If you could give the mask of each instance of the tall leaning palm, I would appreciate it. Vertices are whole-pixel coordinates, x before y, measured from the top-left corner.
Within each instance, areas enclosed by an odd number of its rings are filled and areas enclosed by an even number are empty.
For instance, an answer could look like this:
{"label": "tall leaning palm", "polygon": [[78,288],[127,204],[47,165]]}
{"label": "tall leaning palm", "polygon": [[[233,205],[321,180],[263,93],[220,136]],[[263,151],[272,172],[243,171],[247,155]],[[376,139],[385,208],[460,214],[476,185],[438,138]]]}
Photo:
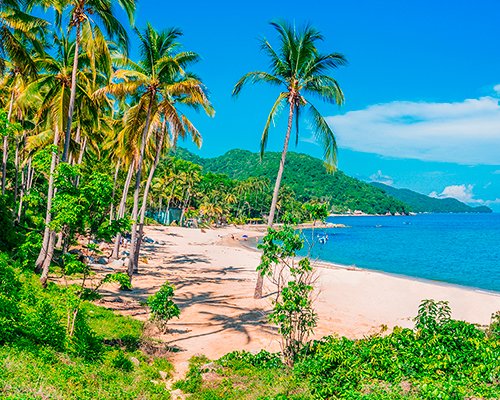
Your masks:
{"label": "tall leaning palm", "polygon": [[[341,54],[337,53],[321,54],[316,47],[317,42],[323,40],[323,36],[315,29],[309,26],[299,30],[285,22],[271,22],[279,37],[279,48],[275,50],[267,40],[262,40],[261,47],[270,60],[270,72],[255,71],[245,74],[236,84],[233,90],[233,96],[237,96],[245,85],[249,83],[266,83],[281,89],[279,94],[270,111],[261,137],[261,157],[264,152],[267,144],[270,125],[278,113],[284,106],[288,104],[288,122],[281,159],[275,184],[271,206],[268,219],[268,227],[273,225],[277,202],[290,138],[294,121],[296,126],[296,141],[298,140],[299,124],[303,111],[307,111],[317,140],[323,145],[325,162],[328,169],[333,171],[336,165],[336,143],[333,131],[309,98],[315,98],[332,104],[341,105],[344,100],[344,95],[337,81],[329,75],[330,71],[346,64],[346,58]],[[255,294],[256,299],[262,297],[263,278],[259,273]]]}

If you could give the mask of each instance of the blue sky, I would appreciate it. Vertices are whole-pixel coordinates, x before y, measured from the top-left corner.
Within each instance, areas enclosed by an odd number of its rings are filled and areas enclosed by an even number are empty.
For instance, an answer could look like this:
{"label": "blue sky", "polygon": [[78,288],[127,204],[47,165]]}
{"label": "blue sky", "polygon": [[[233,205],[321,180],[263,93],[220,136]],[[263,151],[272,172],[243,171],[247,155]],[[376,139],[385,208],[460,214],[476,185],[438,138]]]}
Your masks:
{"label": "blue sky", "polygon": [[[259,38],[264,37],[275,43],[273,30],[268,24],[270,20],[285,19],[299,25],[310,23],[326,36],[319,48],[325,52],[342,52],[350,64],[334,73],[346,94],[346,104],[340,108],[316,103],[336,132],[339,145],[339,168],[351,175],[364,180],[376,180],[440,197],[453,196],[474,205],[485,204],[500,211],[500,28],[500,3],[496,0],[476,2],[466,1],[319,1],[308,3],[293,1],[254,1],[245,3],[224,1],[177,3],[141,0],[138,7],[137,25],[140,29],[149,21],[157,30],[173,26],[183,29],[185,48],[199,53],[203,59],[194,69],[205,81],[216,109],[216,118],[193,117],[204,138],[203,148],[196,153],[206,157],[217,156],[235,147],[257,151],[265,118],[277,94],[275,88],[249,87],[235,100],[230,96],[233,85],[246,71],[267,69],[267,61],[259,49]],[[305,120],[298,147],[291,149],[320,157],[323,151],[312,139]],[[284,133],[283,122],[279,122],[271,132],[268,150],[281,150]]]}

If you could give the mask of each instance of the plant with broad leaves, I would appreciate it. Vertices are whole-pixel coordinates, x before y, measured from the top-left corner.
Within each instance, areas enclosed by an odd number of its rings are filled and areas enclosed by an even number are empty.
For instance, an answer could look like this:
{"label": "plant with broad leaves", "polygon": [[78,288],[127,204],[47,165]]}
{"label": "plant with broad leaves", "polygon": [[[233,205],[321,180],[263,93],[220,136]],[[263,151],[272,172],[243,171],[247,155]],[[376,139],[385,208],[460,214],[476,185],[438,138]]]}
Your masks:
{"label": "plant with broad leaves", "polygon": [[132,287],[130,278],[127,274],[119,272],[115,273],[109,274],[107,274],[103,280],[102,283],[108,283],[112,282],[119,283],[120,285],[120,290],[131,290]]}
{"label": "plant with broad leaves", "polygon": [[314,222],[314,224],[318,221],[324,222],[328,216],[329,212],[329,208],[328,203],[322,203],[314,201],[310,201],[305,203],[301,206],[302,210],[306,217],[308,221]]}
{"label": "plant with broad leaves", "polygon": [[157,325],[161,331],[166,332],[168,321],[174,317],[179,317],[180,313],[179,307],[173,302],[174,288],[169,282],[165,282],[156,293],[148,298],[148,302],[151,312],[151,318]]}
{"label": "plant with broad leaves", "polygon": [[282,338],[282,352],[285,363],[291,366],[296,356],[317,324],[317,317],[312,305],[313,280],[312,267],[309,258],[296,259],[297,253],[304,247],[304,242],[300,235],[290,225],[285,224],[282,229],[269,228],[268,233],[262,240],[258,247],[263,251],[260,264],[257,269],[263,275],[272,276],[272,281],[278,288],[273,310],[269,317],[270,321],[278,325],[278,330]]}
{"label": "plant with broad leaves", "polygon": [[264,276],[271,276],[273,273],[275,268],[280,265],[290,266],[293,259],[303,247],[303,241],[298,233],[296,233],[293,227],[287,224],[286,224],[280,229],[268,228],[267,235],[262,238],[262,243],[258,244],[258,249],[262,250],[261,263],[257,266],[257,270]]}
{"label": "plant with broad leaves", "polygon": [[434,333],[451,320],[451,310],[447,301],[436,301],[432,299],[427,299],[422,301],[419,307],[417,316],[413,319],[416,323],[415,327],[421,334]]}
{"label": "plant with broad leaves", "polygon": [[304,282],[292,280],[282,289],[280,298],[276,301],[272,312],[269,317],[270,321],[278,325],[278,331],[282,337],[282,347],[283,357],[287,365],[292,366],[295,359],[310,334],[312,334],[317,324],[317,314],[314,312],[311,295],[313,286]]}

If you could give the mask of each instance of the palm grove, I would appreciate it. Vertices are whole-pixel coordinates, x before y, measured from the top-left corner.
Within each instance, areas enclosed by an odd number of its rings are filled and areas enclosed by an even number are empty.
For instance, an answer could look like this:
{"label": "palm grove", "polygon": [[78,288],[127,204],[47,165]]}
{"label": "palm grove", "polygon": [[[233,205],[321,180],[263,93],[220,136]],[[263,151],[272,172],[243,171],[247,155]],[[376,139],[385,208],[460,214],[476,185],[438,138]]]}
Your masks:
{"label": "palm grove", "polygon": [[[304,94],[336,104],[342,104],[343,95],[336,81],[326,73],[346,62],[340,54],[319,54],[315,44],[322,36],[309,26],[298,32],[285,23],[274,24],[281,45],[276,51],[267,40],[261,46],[272,62],[272,72],[250,72],[235,85],[234,94],[238,94],[244,84],[262,81],[282,88],[266,122],[262,138],[262,152],[266,145],[271,123],[285,103],[289,108],[288,126],[278,175],[271,193],[272,181],[256,177],[239,182],[218,174],[204,173],[198,165],[171,156],[179,139],[188,137],[199,147],[203,138],[192,121],[193,111],[212,117],[215,113],[202,80],[192,71],[200,56],[181,47],[182,32],[174,28],[159,31],[149,25],[142,29],[132,28],[140,50],[137,61],[127,57],[130,39],[112,1],[10,1],[2,3],[0,17],[1,47],[0,51],[3,152],[2,163],[2,201],[11,214],[18,231],[30,240],[34,266],[45,286],[52,262],[62,263],[71,246],[85,239],[114,241],[113,257],[119,257],[123,233],[131,231],[128,271],[130,277],[137,271],[144,224],[149,216],[168,215],[170,208],[181,209],[180,224],[192,218],[207,224],[228,222],[241,223],[267,215],[270,227],[277,213],[279,219],[308,219],[316,202],[303,206],[286,186],[281,187],[281,179],[294,119],[297,133],[302,109],[308,110],[319,140],[324,144],[327,165],[334,168],[336,149],[333,133],[315,107]],[[123,0],[117,2],[133,27],[135,4],[134,0]],[[32,10],[41,10],[45,19],[31,14]]]}
{"label": "palm grove", "polygon": [[[290,187],[280,184],[294,125],[297,139],[301,117],[307,115],[319,142],[324,145],[326,166],[331,170],[335,167],[336,149],[334,134],[314,104],[317,99],[340,106],[344,98],[338,84],[328,73],[347,62],[341,54],[320,54],[315,45],[323,37],[309,26],[299,31],[285,23],[273,24],[280,44],[276,48],[264,39],[261,46],[270,63],[270,71],[249,72],[236,83],[233,94],[237,96],[245,84],[262,82],[279,90],[264,127],[260,149],[265,150],[272,123],[283,107],[289,112],[277,180],[255,177],[238,180],[202,170],[200,165],[171,155],[179,139],[189,138],[199,147],[203,138],[192,121],[193,111],[209,117],[215,115],[202,80],[192,71],[200,56],[182,48],[179,29],[155,30],[151,25],[133,31],[139,46],[138,59],[128,58],[129,38],[112,5],[122,8],[132,26],[135,9],[134,0],[4,0],[0,2],[0,128],[2,148],[0,222],[0,392],[7,395],[88,398],[165,398],[167,389],[164,384],[172,367],[166,360],[135,352],[143,339],[142,324],[90,303],[102,283],[114,279],[124,288],[130,288],[132,275],[137,271],[144,224],[151,215],[162,222],[172,209],[180,210],[179,224],[190,220],[209,225],[268,218],[268,234],[263,240],[259,279],[264,273],[277,283],[277,295],[271,317],[283,339],[285,366],[276,354],[233,352],[213,364],[236,374],[234,387],[229,377],[203,384],[203,358],[195,358],[185,379],[176,386],[201,398],[242,398],[242,391],[252,398],[274,395],[280,398],[356,398],[373,393],[372,398],[461,398],[466,397],[499,398],[499,313],[486,331],[465,322],[451,320],[447,302],[423,301],[413,330],[396,328],[391,335],[377,335],[357,341],[334,337],[304,344],[318,320],[312,305],[313,270],[309,258],[294,258],[304,243],[289,223],[325,217],[329,207],[316,199],[299,203]],[[99,241],[114,242],[112,257],[120,257],[122,238],[130,232],[128,274],[108,274],[96,287],[85,287],[90,268],[76,255],[96,256]],[[153,319],[163,324],[180,313],[172,299],[173,288],[167,283],[148,300]],[[58,285],[47,281],[51,271],[77,280],[79,284]],[[288,265],[289,281],[282,281],[279,266]],[[262,279],[258,280],[255,296],[262,295]],[[273,229],[274,221],[286,222],[283,229]]]}

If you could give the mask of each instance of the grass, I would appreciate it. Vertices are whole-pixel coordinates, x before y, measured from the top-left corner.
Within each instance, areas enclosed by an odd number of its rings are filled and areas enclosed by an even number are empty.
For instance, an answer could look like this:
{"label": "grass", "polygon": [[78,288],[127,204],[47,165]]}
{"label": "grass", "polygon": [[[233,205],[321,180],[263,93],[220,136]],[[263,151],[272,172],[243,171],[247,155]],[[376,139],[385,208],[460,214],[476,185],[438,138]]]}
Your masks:
{"label": "grass", "polygon": [[142,322],[119,315],[110,310],[86,302],[84,308],[88,317],[88,323],[105,345],[103,354],[100,360],[91,362],[55,350],[47,346],[38,346],[26,340],[21,340],[0,347],[0,398],[5,399],[167,399],[171,397],[164,381],[170,377],[173,367],[166,359],[150,357],[139,349],[142,331]]}
{"label": "grass", "polygon": [[290,370],[280,363],[272,365],[259,364],[255,366],[245,361],[223,359],[211,363],[204,357],[193,357],[190,361],[190,367],[185,379],[175,383],[173,388],[178,388],[186,393],[190,393],[190,399],[197,400],[213,400],[218,399],[237,400],[252,399],[271,400],[283,400],[287,399],[294,400],[312,398],[306,384],[295,379]]}

